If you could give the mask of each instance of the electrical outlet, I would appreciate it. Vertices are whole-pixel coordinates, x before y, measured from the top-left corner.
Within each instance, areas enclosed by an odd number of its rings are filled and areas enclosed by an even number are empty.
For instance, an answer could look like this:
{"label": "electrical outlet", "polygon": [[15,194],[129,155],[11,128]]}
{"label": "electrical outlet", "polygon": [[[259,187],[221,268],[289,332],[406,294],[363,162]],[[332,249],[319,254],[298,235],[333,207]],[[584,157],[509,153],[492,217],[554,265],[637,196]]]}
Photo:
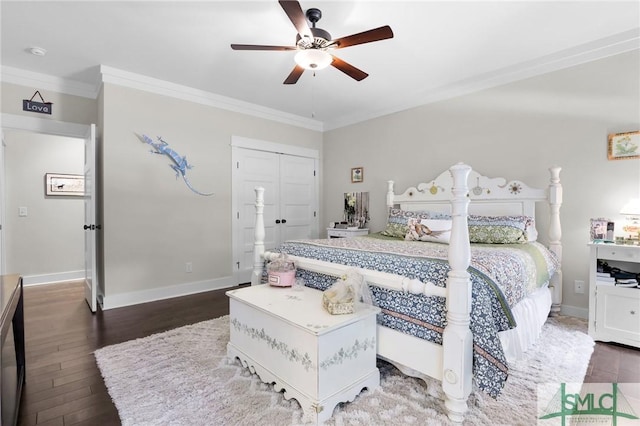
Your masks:
{"label": "electrical outlet", "polygon": [[193,267],[192,262],[187,262],[185,265],[185,272],[188,273],[192,273],[193,271]]}
{"label": "electrical outlet", "polygon": [[575,286],[574,290],[576,294],[584,294],[584,290],[585,282],[581,280],[575,280],[574,285]]}

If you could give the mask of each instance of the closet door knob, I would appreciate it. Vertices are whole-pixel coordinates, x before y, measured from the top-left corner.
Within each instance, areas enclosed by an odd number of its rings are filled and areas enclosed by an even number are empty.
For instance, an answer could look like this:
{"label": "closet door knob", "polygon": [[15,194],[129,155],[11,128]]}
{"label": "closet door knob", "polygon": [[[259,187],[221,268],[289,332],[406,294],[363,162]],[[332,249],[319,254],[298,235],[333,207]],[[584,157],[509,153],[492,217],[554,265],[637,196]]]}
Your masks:
{"label": "closet door knob", "polygon": [[275,222],[276,224],[280,224],[282,222],[278,219],[276,219]]}
{"label": "closet door knob", "polygon": [[282,222],[283,224],[287,222],[286,219],[282,219]]}

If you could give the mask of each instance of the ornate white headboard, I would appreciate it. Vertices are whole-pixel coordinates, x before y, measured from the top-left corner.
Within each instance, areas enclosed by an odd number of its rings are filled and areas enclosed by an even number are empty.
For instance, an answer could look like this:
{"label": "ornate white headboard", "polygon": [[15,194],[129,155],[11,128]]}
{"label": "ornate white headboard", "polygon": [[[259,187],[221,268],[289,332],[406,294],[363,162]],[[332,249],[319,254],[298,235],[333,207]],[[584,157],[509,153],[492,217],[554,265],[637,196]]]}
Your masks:
{"label": "ornate white headboard", "polygon": [[[525,215],[535,218],[535,203],[542,201],[549,202],[549,188],[539,189],[530,187],[521,181],[515,180],[508,181],[502,177],[492,178],[481,175],[473,169],[469,175],[468,181],[470,203],[469,208],[469,214],[486,215]],[[451,209],[451,190],[453,183],[451,173],[447,170],[432,181],[427,183],[421,183],[415,187],[408,188],[401,194],[394,194],[394,181],[388,181],[387,200],[387,207],[398,207],[404,210],[425,210],[445,212],[449,213]],[[558,184],[560,167],[550,168],[553,183],[554,175]]]}

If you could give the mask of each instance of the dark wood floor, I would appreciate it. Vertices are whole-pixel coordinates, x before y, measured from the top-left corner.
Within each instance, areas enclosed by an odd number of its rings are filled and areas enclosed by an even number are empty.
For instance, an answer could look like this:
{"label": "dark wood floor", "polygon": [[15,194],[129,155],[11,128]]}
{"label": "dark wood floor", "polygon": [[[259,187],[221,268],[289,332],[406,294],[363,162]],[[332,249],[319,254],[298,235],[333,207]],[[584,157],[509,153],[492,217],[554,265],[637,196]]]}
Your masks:
{"label": "dark wood floor", "polygon": [[84,299],[82,282],[24,287],[26,351],[26,382],[20,408],[19,425],[120,425],[116,407],[112,404],[92,353],[99,348],[228,314],[229,304],[224,290],[220,290],[129,307],[107,310],[92,315]]}
{"label": "dark wood floor", "polygon": [[[25,288],[25,311],[27,379],[21,404],[19,425],[120,425],[118,414],[108,394],[92,352],[98,348],[228,314],[228,302],[224,289],[216,291],[91,314],[83,298],[83,288],[81,283],[64,283]],[[614,345],[597,343],[585,380],[589,382],[640,382],[640,350]]]}

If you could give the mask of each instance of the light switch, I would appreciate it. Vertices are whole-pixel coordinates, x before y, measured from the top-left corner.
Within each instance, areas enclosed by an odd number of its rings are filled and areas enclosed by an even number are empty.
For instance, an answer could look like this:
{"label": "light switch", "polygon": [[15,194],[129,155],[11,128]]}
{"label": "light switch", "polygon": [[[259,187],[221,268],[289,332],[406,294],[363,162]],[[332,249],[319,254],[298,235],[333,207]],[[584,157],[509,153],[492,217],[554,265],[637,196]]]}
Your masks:
{"label": "light switch", "polygon": [[19,207],[19,217],[27,217],[28,215],[28,211],[27,207],[26,207],[22,206],[24,207]]}

